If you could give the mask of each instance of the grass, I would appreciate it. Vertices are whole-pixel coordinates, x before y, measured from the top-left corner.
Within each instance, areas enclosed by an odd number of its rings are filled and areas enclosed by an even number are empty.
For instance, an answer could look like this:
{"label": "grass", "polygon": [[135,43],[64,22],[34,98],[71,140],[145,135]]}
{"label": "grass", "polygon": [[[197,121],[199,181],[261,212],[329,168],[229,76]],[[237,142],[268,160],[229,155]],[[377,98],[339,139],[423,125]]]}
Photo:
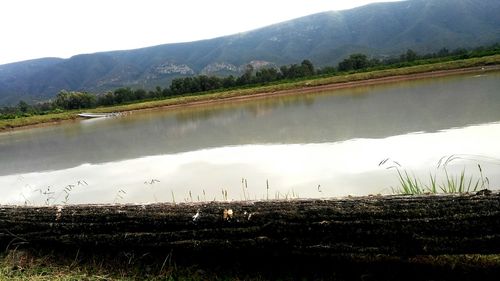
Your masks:
{"label": "grass", "polygon": [[489,188],[489,178],[484,176],[482,167],[478,162],[476,173],[467,173],[465,166],[458,175],[449,173],[449,165],[453,162],[461,160],[476,160],[470,158],[466,155],[452,155],[443,157],[439,161],[435,171],[429,173],[428,181],[426,182],[417,177],[414,173],[405,169],[396,161],[390,161],[390,159],[385,159],[379,163],[379,166],[387,166],[386,168],[390,170],[395,170],[399,184],[398,187],[393,188],[393,193],[397,194],[412,195],[428,194],[447,193],[470,193]]}
{"label": "grass", "polygon": [[[405,67],[380,70],[369,70],[364,72],[339,74],[334,76],[313,78],[296,81],[280,82],[275,84],[264,86],[257,86],[249,88],[222,91],[210,93],[201,93],[166,99],[134,103],[129,104],[92,109],[93,112],[122,112],[177,105],[183,105],[198,102],[207,102],[211,101],[237,97],[250,97],[256,94],[298,89],[339,83],[360,81],[371,79],[395,76],[400,76],[444,70],[449,70],[480,66],[492,65],[496,65],[500,64],[500,55],[494,55],[485,57],[467,59]],[[83,112],[83,110],[72,110],[54,114],[41,115],[25,117],[7,120],[0,120],[0,131],[19,127],[70,120],[77,118],[77,114]]]}
{"label": "grass", "polygon": [[[80,258],[77,251],[74,258],[63,256],[58,253],[34,253],[27,251],[11,251],[0,256],[0,280],[25,280],[40,281],[87,280],[91,281],[114,280],[207,280],[205,272],[200,271],[194,267],[186,267],[179,269],[174,265],[169,264],[168,256],[161,262],[148,262],[140,260],[144,257],[136,257],[129,253],[121,253],[115,258],[111,257],[95,256]],[[218,279],[214,273],[209,279]]]}
{"label": "grass", "polygon": [[[6,253],[0,253],[0,280],[60,281],[68,280],[176,280],[290,280],[459,280],[495,280],[496,274],[500,268],[500,255],[457,255],[419,256],[408,258],[402,258],[387,256],[348,256],[329,259],[311,258],[278,260],[269,258],[264,261],[257,260],[244,264],[237,260],[218,260],[199,264],[195,262],[177,263],[172,259],[171,252],[161,258],[122,252],[111,255],[92,254],[88,255],[75,251],[71,256],[56,252],[11,251]],[[407,274],[413,272],[412,276]]]}

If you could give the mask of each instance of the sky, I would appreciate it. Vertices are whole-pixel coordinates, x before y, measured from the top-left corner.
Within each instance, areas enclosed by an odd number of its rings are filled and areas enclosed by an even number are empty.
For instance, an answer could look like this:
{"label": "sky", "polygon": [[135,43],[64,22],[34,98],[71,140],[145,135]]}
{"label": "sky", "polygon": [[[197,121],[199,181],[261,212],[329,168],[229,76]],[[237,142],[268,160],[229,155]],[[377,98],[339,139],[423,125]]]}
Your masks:
{"label": "sky", "polygon": [[44,0],[0,0],[0,64],[44,57],[57,57],[66,58],[79,54],[104,51],[132,49],[169,43],[186,42],[213,38],[251,30],[272,24],[324,11],[349,9],[374,2],[393,2],[397,0],[209,0]]}

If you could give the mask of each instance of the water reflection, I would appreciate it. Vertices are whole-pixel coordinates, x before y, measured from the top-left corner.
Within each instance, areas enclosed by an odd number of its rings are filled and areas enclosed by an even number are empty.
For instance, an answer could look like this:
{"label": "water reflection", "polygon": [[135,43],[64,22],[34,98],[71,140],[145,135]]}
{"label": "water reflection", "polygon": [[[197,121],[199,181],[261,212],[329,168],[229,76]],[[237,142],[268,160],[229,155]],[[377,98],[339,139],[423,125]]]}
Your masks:
{"label": "water reflection", "polygon": [[113,119],[106,119],[67,124],[62,126],[0,134],[0,175],[62,169],[88,163],[96,164],[154,155],[169,154],[223,146],[268,143],[281,143],[285,144],[333,142],[358,138],[379,138],[419,131],[432,132],[455,127],[500,121],[499,103],[500,73],[491,73],[482,77],[462,76],[404,82],[394,84],[362,87],[314,95],[304,95],[262,99],[248,102],[228,103],[208,107],[183,109],[172,111],[151,111]]}
{"label": "water reflection", "polygon": [[[478,153],[500,158],[496,146],[489,141],[499,142],[498,135],[470,131],[470,125],[485,124],[492,130],[500,130],[495,122],[500,121],[500,94],[500,71],[482,76],[466,75],[354,88],[327,93],[267,98],[257,100],[167,111],[155,110],[133,114],[120,118],[109,118],[71,123],[65,125],[0,134],[0,191],[2,202],[19,201],[19,193],[29,197],[30,191],[51,187],[61,189],[82,179],[90,181],[89,187],[78,186],[82,191],[78,198],[71,197],[73,203],[90,201],[93,193],[100,189],[98,199],[107,202],[124,198],[136,198],[135,194],[150,194],[145,197],[137,197],[139,201],[170,201],[172,190],[182,198],[187,190],[219,196],[221,189],[238,187],[243,176],[257,189],[252,195],[260,197],[267,178],[276,191],[307,196],[319,195],[311,191],[320,184],[325,195],[362,194],[386,192],[390,185],[385,174],[372,170],[381,159],[391,157],[393,151],[405,150],[418,151],[430,159],[419,167],[434,166],[438,158],[448,154]],[[416,141],[407,146],[388,141],[394,136],[410,136],[416,140],[428,135],[434,135],[444,139],[437,139],[425,145]],[[465,128],[469,134],[454,138],[446,137],[449,128]],[[146,187],[144,181],[161,178],[159,182]],[[327,186],[335,186],[335,192],[330,192]],[[238,199],[237,192],[232,192],[231,198]],[[371,169],[359,170],[366,163]],[[30,198],[33,202],[42,203],[40,199]],[[289,171],[294,162],[297,168]],[[480,145],[477,150],[467,148]],[[125,196],[120,190],[128,191]],[[340,166],[348,168],[345,172]]]}
{"label": "water reflection", "polygon": [[[409,134],[379,139],[355,139],[333,143],[300,144],[248,145],[213,148],[174,154],[151,156],[128,160],[91,165],[87,164],[72,168],[48,172],[27,173],[0,177],[0,192],[3,196],[0,203],[30,204],[34,205],[84,203],[133,203],[211,200],[230,200],[303,197],[322,197],[392,193],[391,187],[397,187],[397,178],[393,171],[377,166],[381,160],[387,158],[395,159],[418,177],[426,180],[442,156],[460,153],[470,156],[475,161],[458,161],[449,167],[449,173],[458,173],[466,168],[467,174],[477,174],[477,163],[481,164],[493,187],[500,186],[500,128],[500,122],[432,133]],[[248,188],[241,184],[242,177],[247,180]],[[271,188],[267,190],[266,180]],[[73,186],[68,193],[67,186]]]}

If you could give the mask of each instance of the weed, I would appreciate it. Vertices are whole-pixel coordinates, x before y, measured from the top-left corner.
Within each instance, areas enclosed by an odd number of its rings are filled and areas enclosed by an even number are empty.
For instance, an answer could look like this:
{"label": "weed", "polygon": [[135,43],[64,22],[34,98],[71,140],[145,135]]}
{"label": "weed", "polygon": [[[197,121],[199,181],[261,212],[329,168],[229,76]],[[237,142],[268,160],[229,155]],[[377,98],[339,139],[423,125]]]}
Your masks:
{"label": "weed", "polygon": [[445,193],[467,193],[489,188],[489,178],[484,176],[482,167],[479,163],[477,164],[478,172],[478,177],[475,173],[468,174],[465,167],[461,171],[458,175],[454,175],[449,172],[449,167],[452,163],[460,160],[475,161],[482,160],[470,155],[460,155],[454,154],[454,155],[442,157],[438,162],[436,172],[429,172],[429,182],[425,183],[412,172],[403,168],[401,164],[388,158],[381,161],[378,166],[387,166],[386,169],[395,170],[399,183],[398,187],[392,189],[395,194],[424,194],[428,193],[435,194],[440,192]]}
{"label": "weed", "polygon": [[115,204],[119,203],[120,200],[124,200],[123,199],[126,194],[126,191],[122,190],[124,189],[119,189],[115,195],[115,197],[113,201],[114,205]]}
{"label": "weed", "polygon": [[248,188],[248,184],[247,180],[248,179],[242,178],[242,186],[243,198],[245,201],[249,200]]}
{"label": "weed", "polygon": [[175,196],[173,190],[171,190],[172,201],[174,205],[175,203],[176,205]]}
{"label": "weed", "polygon": [[222,189],[222,200],[224,201],[228,201],[228,193],[227,189]]}
{"label": "weed", "polygon": [[266,192],[267,190],[266,196],[266,200],[269,200],[269,182],[267,178],[266,180]]}

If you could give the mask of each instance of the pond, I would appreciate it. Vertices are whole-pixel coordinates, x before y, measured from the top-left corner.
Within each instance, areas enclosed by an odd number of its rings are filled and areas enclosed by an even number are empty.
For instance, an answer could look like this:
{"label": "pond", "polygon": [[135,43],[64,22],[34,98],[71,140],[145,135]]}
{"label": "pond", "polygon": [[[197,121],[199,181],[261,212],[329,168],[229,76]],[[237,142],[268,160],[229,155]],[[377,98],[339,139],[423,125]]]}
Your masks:
{"label": "pond", "polygon": [[[265,98],[170,110],[149,110],[118,117],[77,121],[54,126],[0,133],[0,204],[47,205],[89,203],[138,203],[297,198],[379,194],[393,194],[399,187],[397,170],[427,183],[432,174],[440,184],[448,176],[458,180],[463,170],[467,181],[492,189],[500,185],[500,72],[489,72],[391,83],[318,93]],[[456,155],[445,169],[437,166],[441,158]],[[378,165],[387,158],[385,165]]]}

